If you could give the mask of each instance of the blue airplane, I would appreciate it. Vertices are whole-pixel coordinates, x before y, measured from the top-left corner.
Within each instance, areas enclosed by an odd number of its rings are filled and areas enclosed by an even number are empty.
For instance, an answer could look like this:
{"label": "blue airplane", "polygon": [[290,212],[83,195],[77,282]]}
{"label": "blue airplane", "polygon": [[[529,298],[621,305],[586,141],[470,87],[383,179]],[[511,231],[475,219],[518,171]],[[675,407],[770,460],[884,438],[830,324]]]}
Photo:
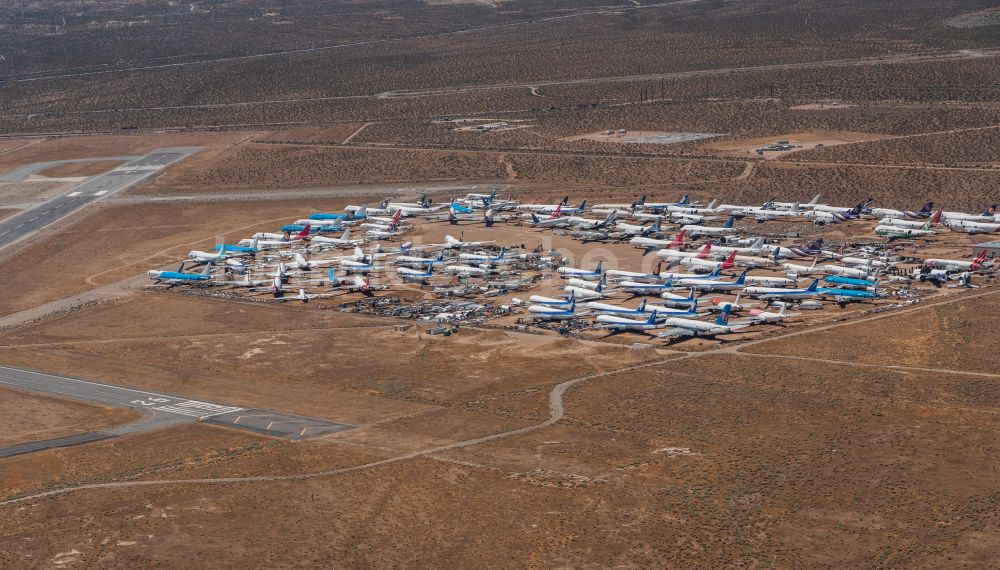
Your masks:
{"label": "blue airplane", "polygon": [[258,253],[257,240],[253,240],[254,245],[250,246],[244,246],[225,244],[217,244],[214,248],[215,251],[222,251],[224,250],[228,252],[239,253]]}
{"label": "blue airplane", "polygon": [[207,281],[211,279],[210,273],[212,268],[212,264],[206,264],[201,273],[183,273],[184,264],[183,262],[177,271],[165,271],[151,270],[147,273],[150,278],[157,282],[165,282],[171,284],[188,283],[194,281]]}
{"label": "blue airplane", "polygon": [[465,214],[472,213],[472,208],[460,205],[453,199],[450,205],[450,208],[453,213],[461,214]]}
{"label": "blue airplane", "polygon": [[834,276],[824,276],[824,282],[826,283],[851,289],[864,289],[877,286],[877,282],[875,281],[863,279],[838,276]]}

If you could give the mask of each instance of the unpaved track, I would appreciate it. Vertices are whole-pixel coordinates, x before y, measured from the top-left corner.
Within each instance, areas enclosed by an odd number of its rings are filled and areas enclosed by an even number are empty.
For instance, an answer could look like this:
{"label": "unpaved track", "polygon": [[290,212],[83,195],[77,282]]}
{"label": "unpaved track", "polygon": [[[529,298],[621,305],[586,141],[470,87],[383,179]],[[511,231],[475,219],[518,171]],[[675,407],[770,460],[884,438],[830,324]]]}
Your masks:
{"label": "unpaved track", "polygon": [[417,451],[381,460],[349,467],[316,472],[289,475],[210,478],[125,481],[78,485],[6,500],[0,503],[0,507],[66,494],[80,490],[103,489],[121,489],[146,486],[239,484],[244,483],[293,481],[324,477],[360,471],[417,458],[430,456],[446,451],[465,448],[529,433],[554,425],[565,416],[564,397],[568,390],[578,383],[665,364],[666,363],[722,353],[741,354],[738,349],[776,340],[912,313],[924,309],[992,295],[1000,293],[1000,289],[991,289],[971,294],[960,294],[897,311],[889,311],[856,319],[850,319],[827,325],[744,343],[735,347],[722,346],[706,351],[685,353],[678,351],[667,357],[629,366],[581,376],[560,383],[553,387],[548,398],[549,418],[540,423],[525,427]]}

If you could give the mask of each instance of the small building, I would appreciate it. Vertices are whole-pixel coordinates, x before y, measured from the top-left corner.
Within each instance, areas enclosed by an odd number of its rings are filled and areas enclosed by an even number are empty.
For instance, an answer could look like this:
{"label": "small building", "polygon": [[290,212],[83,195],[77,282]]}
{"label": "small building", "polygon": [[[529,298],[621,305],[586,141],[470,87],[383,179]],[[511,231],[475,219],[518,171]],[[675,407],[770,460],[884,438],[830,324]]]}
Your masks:
{"label": "small building", "polygon": [[971,255],[974,257],[984,250],[986,250],[987,256],[989,258],[993,258],[1000,257],[1000,242],[989,242],[985,243],[973,244]]}

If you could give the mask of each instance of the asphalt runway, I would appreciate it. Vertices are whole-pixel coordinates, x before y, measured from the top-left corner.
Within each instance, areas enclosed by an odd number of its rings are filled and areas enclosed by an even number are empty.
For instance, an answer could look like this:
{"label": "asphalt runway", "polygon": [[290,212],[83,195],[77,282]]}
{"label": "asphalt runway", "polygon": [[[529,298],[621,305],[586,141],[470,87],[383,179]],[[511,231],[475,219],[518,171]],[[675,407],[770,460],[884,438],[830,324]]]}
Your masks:
{"label": "asphalt runway", "polygon": [[[169,165],[199,151],[202,147],[182,147],[158,149],[118,167],[104,174],[89,178],[70,190],[0,222],[0,251],[79,210],[85,206],[113,195],[150,177]],[[33,164],[24,168],[33,168]]]}
{"label": "asphalt runway", "polygon": [[65,164],[109,161],[113,160],[126,161],[133,161],[141,157],[131,156],[113,156],[111,157],[100,157],[77,159],[72,159],[38,162],[29,164],[18,168],[8,173],[0,174],[0,182],[18,182],[23,181],[38,172],[54,166]]}
{"label": "asphalt runway", "polygon": [[0,386],[28,392],[32,392],[104,406],[110,406],[141,411],[145,415],[139,421],[114,428],[52,439],[14,445],[0,448],[0,458],[56,447],[64,447],[118,436],[143,432],[195,421],[199,421],[261,434],[295,440],[319,436],[350,429],[350,425],[251,408],[244,408],[103,383],[55,375],[17,368],[0,366]]}

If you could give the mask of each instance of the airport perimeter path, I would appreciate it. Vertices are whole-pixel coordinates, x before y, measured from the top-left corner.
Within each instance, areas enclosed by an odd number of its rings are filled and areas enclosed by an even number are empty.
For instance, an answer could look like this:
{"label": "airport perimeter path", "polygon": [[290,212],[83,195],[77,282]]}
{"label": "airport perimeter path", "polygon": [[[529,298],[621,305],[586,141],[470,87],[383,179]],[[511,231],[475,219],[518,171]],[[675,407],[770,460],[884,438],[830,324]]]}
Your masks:
{"label": "airport perimeter path", "polygon": [[543,429],[561,421],[565,415],[565,394],[577,384],[636,370],[658,366],[670,362],[720,354],[741,354],[740,349],[794,336],[806,334],[908,314],[930,308],[998,294],[1000,288],[991,288],[985,291],[966,294],[959,294],[895,311],[889,311],[793,332],[786,334],[745,342],[732,346],[723,346],[700,352],[671,351],[665,357],[638,364],[580,376],[561,382],[553,387],[548,397],[549,417],[543,422],[520,428],[425,449],[355,466],[308,473],[286,475],[152,480],[109,482],[77,485],[0,501],[0,507],[61,495],[83,490],[104,489],[122,489],[134,487],[180,485],[205,485],[292,481],[332,476],[370,469],[385,465],[422,457],[434,458],[435,454],[513,437]]}

